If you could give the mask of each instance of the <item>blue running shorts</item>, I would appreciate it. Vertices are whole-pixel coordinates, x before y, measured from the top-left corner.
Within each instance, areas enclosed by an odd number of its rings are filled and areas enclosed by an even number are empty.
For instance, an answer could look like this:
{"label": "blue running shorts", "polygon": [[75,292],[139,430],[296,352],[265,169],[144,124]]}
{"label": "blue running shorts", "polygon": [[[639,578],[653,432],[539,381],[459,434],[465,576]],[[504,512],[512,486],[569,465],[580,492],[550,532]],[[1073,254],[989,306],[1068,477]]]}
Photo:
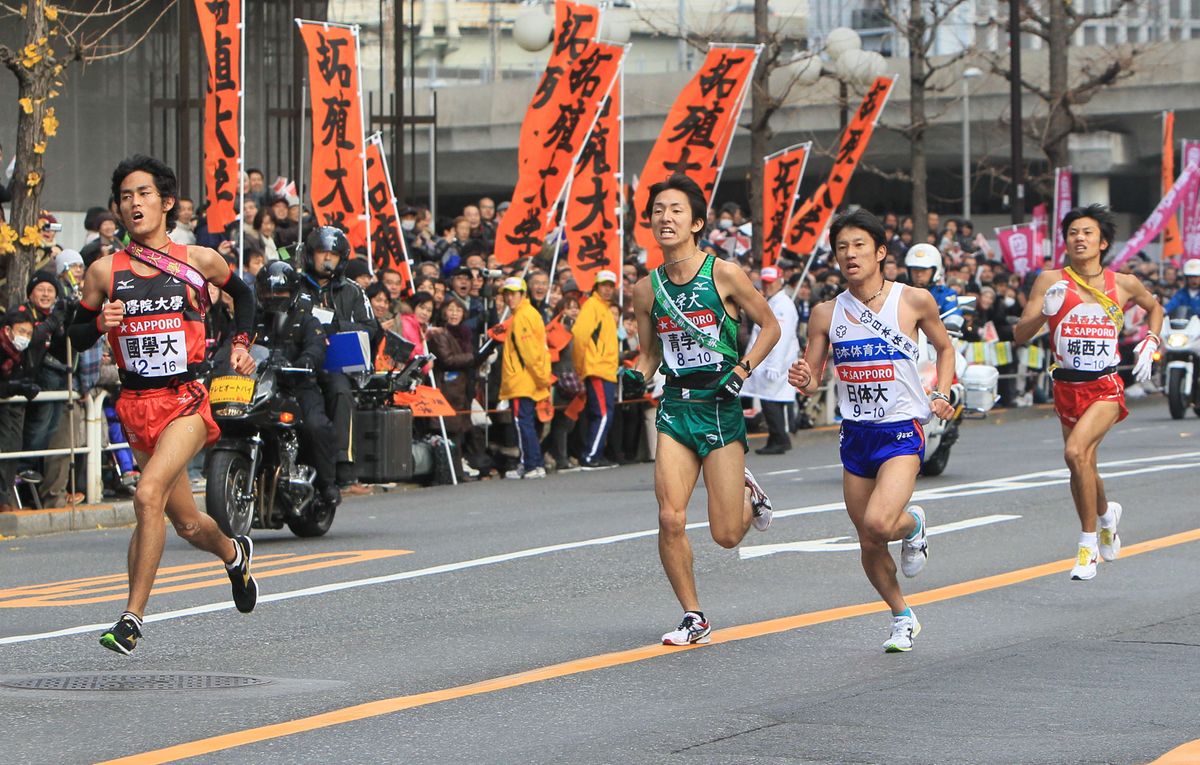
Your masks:
{"label": "blue running shorts", "polygon": [[839,439],[841,460],[845,469],[854,475],[866,478],[875,478],[881,465],[888,460],[898,456],[914,454],[923,462],[925,446],[923,427],[919,421],[914,419],[882,423],[846,420],[842,421]]}

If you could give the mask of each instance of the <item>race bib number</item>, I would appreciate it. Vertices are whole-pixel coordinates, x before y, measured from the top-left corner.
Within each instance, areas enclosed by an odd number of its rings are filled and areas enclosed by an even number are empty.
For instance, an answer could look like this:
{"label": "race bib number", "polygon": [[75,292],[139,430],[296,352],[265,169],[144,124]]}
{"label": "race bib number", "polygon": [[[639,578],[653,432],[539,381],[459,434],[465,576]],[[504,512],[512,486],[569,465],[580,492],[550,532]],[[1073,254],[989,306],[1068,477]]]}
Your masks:
{"label": "race bib number", "polygon": [[1056,349],[1062,368],[1087,371],[1099,371],[1119,363],[1118,336],[1117,329],[1099,305],[1084,304],[1079,306],[1064,318],[1057,328]]}
{"label": "race bib number", "polygon": [[[669,368],[676,372],[688,371],[719,364],[721,360],[720,354],[703,346],[692,337],[690,333],[681,328],[668,316],[658,318],[657,332],[662,344],[663,358]],[[708,309],[685,314],[701,332],[714,339],[718,338],[719,327],[715,312]]]}
{"label": "race bib number", "polygon": [[177,316],[142,320],[129,319],[122,326],[122,334],[119,340],[124,369],[144,377],[164,377],[182,374],[187,371],[187,351],[185,335],[181,318]]}

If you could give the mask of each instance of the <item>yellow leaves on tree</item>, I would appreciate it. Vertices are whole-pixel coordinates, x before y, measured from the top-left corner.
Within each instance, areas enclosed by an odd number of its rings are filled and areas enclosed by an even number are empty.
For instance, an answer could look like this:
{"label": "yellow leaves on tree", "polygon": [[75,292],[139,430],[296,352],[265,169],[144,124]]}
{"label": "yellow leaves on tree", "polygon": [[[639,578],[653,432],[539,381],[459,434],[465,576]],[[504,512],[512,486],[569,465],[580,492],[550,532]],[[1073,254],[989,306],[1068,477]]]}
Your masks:
{"label": "yellow leaves on tree", "polygon": [[28,44],[23,49],[23,57],[21,63],[27,69],[31,69],[43,59],[43,55],[37,44]]}
{"label": "yellow leaves on tree", "polygon": [[18,236],[17,232],[10,226],[6,223],[0,223],[0,254],[9,255],[15,253]]}
{"label": "yellow leaves on tree", "polygon": [[[31,171],[26,175],[27,196],[31,196],[34,190],[42,180],[41,174],[35,171]],[[36,232],[36,229],[32,229]]]}
{"label": "yellow leaves on tree", "polygon": [[33,109],[33,105],[32,100],[28,97],[24,97],[17,100],[20,106],[25,114],[32,114]]}
{"label": "yellow leaves on tree", "polygon": [[26,226],[24,229],[24,233],[19,240],[21,244],[27,247],[33,247],[37,245],[41,242],[41,236],[36,226]]}
{"label": "yellow leaves on tree", "polygon": [[51,107],[47,110],[47,114],[43,118],[43,130],[46,137],[55,137],[59,123],[55,115],[55,109]]}
{"label": "yellow leaves on tree", "polygon": [[44,14],[47,20],[52,21],[56,21],[58,17],[58,9],[51,5],[46,5],[44,8]]}
{"label": "yellow leaves on tree", "polygon": [[41,155],[45,153],[46,147],[47,145],[45,141],[35,144],[34,149],[33,148],[35,154]]}

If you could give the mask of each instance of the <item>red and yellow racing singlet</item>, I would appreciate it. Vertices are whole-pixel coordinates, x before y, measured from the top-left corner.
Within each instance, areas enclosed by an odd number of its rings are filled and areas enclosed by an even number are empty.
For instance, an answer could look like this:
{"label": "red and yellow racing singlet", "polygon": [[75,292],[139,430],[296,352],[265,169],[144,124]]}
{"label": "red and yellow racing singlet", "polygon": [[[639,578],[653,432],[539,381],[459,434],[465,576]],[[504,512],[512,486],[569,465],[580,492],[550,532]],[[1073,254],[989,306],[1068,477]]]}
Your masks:
{"label": "red and yellow racing singlet", "polygon": [[[1083,302],[1079,285],[1068,279],[1068,287],[1064,301],[1058,312],[1049,318],[1053,350],[1060,366],[1064,369],[1086,371],[1100,371],[1119,364],[1118,329],[1101,304],[1094,302]],[[1104,273],[1104,293],[1119,304],[1115,273],[1106,269]]]}

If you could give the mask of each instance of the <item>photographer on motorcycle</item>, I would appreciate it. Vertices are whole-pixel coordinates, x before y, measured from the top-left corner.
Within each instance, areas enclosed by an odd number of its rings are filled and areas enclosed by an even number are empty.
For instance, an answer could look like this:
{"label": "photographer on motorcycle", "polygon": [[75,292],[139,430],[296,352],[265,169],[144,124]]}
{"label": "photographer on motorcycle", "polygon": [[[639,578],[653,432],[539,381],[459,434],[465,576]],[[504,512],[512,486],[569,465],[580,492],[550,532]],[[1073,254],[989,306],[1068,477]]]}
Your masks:
{"label": "photographer on motorcycle", "polygon": [[[259,272],[256,278],[258,305],[255,330],[257,342],[282,357],[283,366],[319,371],[323,366],[326,349],[326,335],[322,324],[304,307],[296,304],[300,279],[291,265],[284,261],[274,261]],[[293,395],[301,409],[302,417],[299,429],[303,460],[316,470],[315,487],[321,502],[331,508],[340,504],[341,496],[337,486],[335,469],[334,428],[326,413],[324,398],[314,376],[289,375],[281,378],[281,386]]]}
{"label": "photographer on motorcycle", "polygon": [[[341,230],[332,226],[321,226],[309,233],[296,260],[304,272],[300,279],[299,291],[310,305],[312,313],[324,327],[327,334],[362,330],[372,337],[378,330],[378,324],[365,294],[357,284],[343,277],[350,251],[349,241]],[[337,484],[351,493],[367,493],[367,488],[358,486],[353,462],[351,432],[355,402],[351,380],[345,373],[321,372],[319,382],[325,396],[326,410],[334,426]]]}
{"label": "photographer on motorcycle", "polygon": [[941,283],[943,271],[942,255],[935,246],[925,243],[919,243],[910,247],[905,256],[905,266],[910,284],[915,287],[927,289],[933,295],[943,322],[949,331],[961,331],[964,321],[963,315],[958,303],[957,293],[949,287]]}
{"label": "photographer on motorcycle", "polygon": [[1169,300],[1164,307],[1164,313],[1169,316],[1173,315],[1173,311],[1182,306],[1187,308],[1187,318],[1200,315],[1200,259],[1195,258],[1187,261],[1183,268],[1183,274],[1185,278],[1185,287],[1176,292]]}

